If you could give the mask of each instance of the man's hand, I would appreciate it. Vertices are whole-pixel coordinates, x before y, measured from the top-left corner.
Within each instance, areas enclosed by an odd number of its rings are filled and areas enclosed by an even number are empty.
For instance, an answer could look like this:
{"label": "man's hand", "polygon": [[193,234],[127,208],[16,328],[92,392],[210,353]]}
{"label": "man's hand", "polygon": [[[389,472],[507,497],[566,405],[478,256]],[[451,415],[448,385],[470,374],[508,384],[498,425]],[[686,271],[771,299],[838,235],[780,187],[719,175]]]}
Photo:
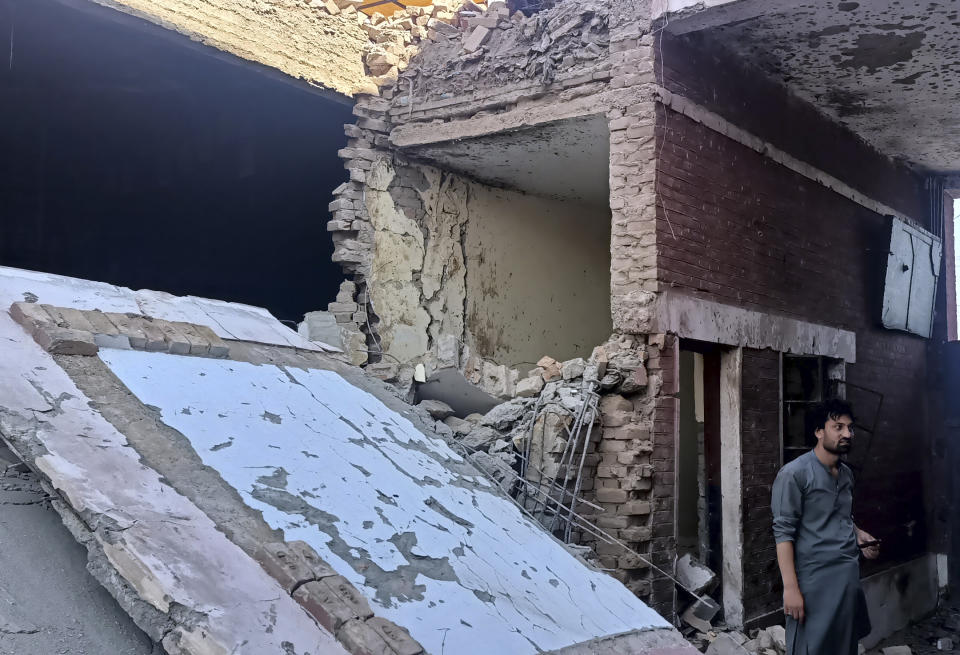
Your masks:
{"label": "man's hand", "polygon": [[[861,548],[861,551],[866,559],[871,560],[877,559],[880,554],[879,543],[874,543],[873,545]],[[872,542],[878,542],[873,536],[866,532],[857,528],[856,531],[858,546]]]}
{"label": "man's hand", "polygon": [[784,599],[784,611],[787,616],[790,616],[802,624],[805,616],[804,607],[804,599],[798,587],[793,586],[785,588],[783,597]]}

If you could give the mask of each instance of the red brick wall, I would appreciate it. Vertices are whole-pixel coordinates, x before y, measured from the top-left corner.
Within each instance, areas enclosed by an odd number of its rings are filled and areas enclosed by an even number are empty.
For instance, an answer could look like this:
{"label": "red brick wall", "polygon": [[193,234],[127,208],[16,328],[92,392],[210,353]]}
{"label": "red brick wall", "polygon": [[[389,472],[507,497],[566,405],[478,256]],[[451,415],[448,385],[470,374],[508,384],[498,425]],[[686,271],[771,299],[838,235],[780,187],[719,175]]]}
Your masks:
{"label": "red brick wall", "polygon": [[744,543],[744,608],[746,617],[755,617],[782,606],[782,590],[771,531],[772,517],[770,506],[772,484],[779,467],[780,450],[779,433],[779,353],[771,350],[744,349],[742,363],[742,476]]}
{"label": "red brick wall", "polygon": [[[656,400],[654,411],[653,452],[650,460],[654,468],[653,490],[651,494],[652,514],[651,524],[652,536],[650,547],[651,562],[665,571],[672,571],[676,555],[675,520],[676,433],[679,427],[679,341],[673,336],[667,335],[663,348],[649,347],[650,359],[647,364],[652,372],[659,369],[663,383],[660,396]],[[651,606],[661,614],[669,617],[676,611],[674,582],[655,573],[651,577],[652,583]]]}
{"label": "red brick wall", "polygon": [[924,221],[929,214],[930,194],[916,194],[915,189],[924,182],[920,175],[876,151],[837,122],[825,119],[815,107],[791,95],[784,86],[766,78],[702,34],[690,34],[680,37],[663,32],[664,38],[656,50],[660,55],[655,69],[660,81],[666,88],[704,106],[735,124],[798,158],[844,181],[851,186],[917,220]]}
{"label": "red brick wall", "polygon": [[[857,363],[847,367],[847,381],[884,394],[876,434],[858,481],[855,509],[858,523],[884,541],[884,561],[864,567],[865,574],[922,552],[926,548],[922,477],[928,450],[926,398],[926,340],[880,328],[883,277],[889,240],[889,221],[745,147],[661,106],[658,110],[658,273],[661,284],[684,289],[717,301],[855,331],[857,335]],[[744,356],[743,474],[745,536],[745,609],[748,620],[780,607],[779,580],[770,530],[769,491],[780,461],[776,353],[749,351]],[[834,174],[874,198],[923,218],[928,197],[919,178],[873,156]],[[778,120],[801,139],[820,144],[820,159],[842,161],[863,144],[837,136],[836,125],[807,111],[798,111],[793,101],[773,103]],[[727,106],[739,126],[757,134],[769,131],[770,98],[757,100],[755,88],[739,114]],[[724,78],[718,74],[709,80],[684,78],[681,93],[695,98],[721,86]],[[870,425],[876,397],[851,388],[848,394]],[[863,431],[851,461],[864,461],[869,436]],[[671,74],[680,79],[684,73],[675,55],[667,64],[678,67]],[[779,147],[801,149],[795,139],[783,138]],[[683,64],[692,69],[695,57]],[[790,152],[804,160],[806,153]]]}

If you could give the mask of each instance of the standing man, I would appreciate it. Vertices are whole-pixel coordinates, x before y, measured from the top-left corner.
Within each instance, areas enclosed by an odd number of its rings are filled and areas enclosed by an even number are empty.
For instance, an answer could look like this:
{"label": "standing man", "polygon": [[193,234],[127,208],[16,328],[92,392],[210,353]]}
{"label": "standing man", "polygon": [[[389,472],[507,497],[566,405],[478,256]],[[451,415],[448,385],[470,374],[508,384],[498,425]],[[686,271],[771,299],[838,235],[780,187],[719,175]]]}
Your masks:
{"label": "standing man", "polygon": [[778,561],[784,587],[788,655],[857,655],[859,640],[871,631],[864,595],[860,586],[859,555],[861,550],[867,559],[879,557],[879,548],[873,537],[855,526],[852,515],[853,476],[850,467],[839,458],[850,451],[853,434],[853,412],[849,403],[839,399],[833,399],[816,406],[812,415],[817,443],[815,448],[783,467],[776,478],[772,495],[773,525]]}

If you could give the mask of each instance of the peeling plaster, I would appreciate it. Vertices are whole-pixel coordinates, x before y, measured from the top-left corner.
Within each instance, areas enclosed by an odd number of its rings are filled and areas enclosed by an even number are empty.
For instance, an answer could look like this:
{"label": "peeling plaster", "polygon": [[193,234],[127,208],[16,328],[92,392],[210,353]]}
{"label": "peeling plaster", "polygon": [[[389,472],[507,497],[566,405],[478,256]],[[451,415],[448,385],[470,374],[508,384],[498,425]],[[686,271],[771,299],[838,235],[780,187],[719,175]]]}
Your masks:
{"label": "peeling plaster", "polygon": [[[164,422],[186,435],[205,464],[215,468],[274,529],[282,529],[287,540],[303,539],[378,606],[375,612],[405,627],[430,653],[534,653],[634,630],[668,625],[613,578],[585,567],[481,477],[441,440],[422,434],[408,420],[332,372],[116,350],[101,350],[102,359],[142,402],[159,407]],[[211,450],[227,433],[235,437],[230,449]],[[267,410],[283,418],[281,424],[261,420]],[[263,484],[264,475],[272,481],[283,478],[283,488]],[[178,411],[187,404],[197,410],[188,415]]]}
{"label": "peeling plaster", "polygon": [[424,236],[418,224],[397,208],[388,188],[397,173],[387,159],[379,159],[374,165],[368,176],[365,204],[375,232],[374,239],[375,245],[368,287],[374,309],[381,320],[379,334],[383,350],[404,362],[423,357],[428,351],[427,327],[430,321],[429,315],[420,302],[421,292],[414,279],[414,274],[422,272],[425,252]]}

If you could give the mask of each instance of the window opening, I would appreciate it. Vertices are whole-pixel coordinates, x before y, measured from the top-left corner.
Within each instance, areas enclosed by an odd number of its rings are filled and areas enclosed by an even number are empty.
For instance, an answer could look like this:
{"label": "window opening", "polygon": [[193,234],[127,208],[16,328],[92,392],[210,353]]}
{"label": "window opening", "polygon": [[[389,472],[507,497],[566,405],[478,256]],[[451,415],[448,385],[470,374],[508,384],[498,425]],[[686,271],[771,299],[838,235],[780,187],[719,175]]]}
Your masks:
{"label": "window opening", "polygon": [[818,356],[807,356],[784,354],[782,361],[782,463],[786,464],[814,446],[813,428],[808,421],[809,410],[816,404],[830,397],[843,397],[845,393],[843,382],[844,374],[844,364],[842,360]]}

